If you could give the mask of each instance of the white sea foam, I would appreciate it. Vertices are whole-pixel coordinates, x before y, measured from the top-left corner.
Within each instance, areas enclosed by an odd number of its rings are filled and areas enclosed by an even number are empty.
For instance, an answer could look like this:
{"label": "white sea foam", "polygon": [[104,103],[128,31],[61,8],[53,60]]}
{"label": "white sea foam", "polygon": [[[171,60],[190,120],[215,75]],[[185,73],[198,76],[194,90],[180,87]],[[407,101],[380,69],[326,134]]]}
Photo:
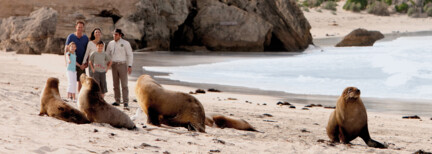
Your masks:
{"label": "white sea foam", "polygon": [[259,58],[190,66],[172,67],[144,67],[149,71],[167,72],[172,73],[166,78],[189,82],[240,86],[247,87],[257,88],[265,90],[275,90],[301,94],[310,94],[339,95],[346,86],[355,86],[362,90],[362,97],[399,98],[411,98],[432,100],[432,37],[406,37],[387,42],[378,42],[372,47],[345,47],[341,48],[331,47],[327,47],[320,49],[314,48],[310,48],[303,54],[292,56],[283,56],[276,58]]}

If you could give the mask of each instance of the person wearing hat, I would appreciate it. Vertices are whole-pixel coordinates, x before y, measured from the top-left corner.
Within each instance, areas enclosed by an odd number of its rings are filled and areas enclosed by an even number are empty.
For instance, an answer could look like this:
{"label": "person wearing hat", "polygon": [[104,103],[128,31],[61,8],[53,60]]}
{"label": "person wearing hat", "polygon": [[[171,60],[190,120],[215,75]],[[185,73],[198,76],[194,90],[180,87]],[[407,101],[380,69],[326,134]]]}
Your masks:
{"label": "person wearing hat", "polygon": [[[111,57],[112,63],[112,71],[114,91],[115,102],[111,105],[119,106],[121,101],[120,98],[122,96],[125,109],[128,109],[129,96],[128,83],[128,74],[131,74],[132,71],[133,57],[132,49],[130,43],[122,38],[124,35],[121,29],[115,29],[113,33],[114,40],[110,41],[107,46],[106,53]],[[121,85],[121,96],[120,93],[120,83]]]}

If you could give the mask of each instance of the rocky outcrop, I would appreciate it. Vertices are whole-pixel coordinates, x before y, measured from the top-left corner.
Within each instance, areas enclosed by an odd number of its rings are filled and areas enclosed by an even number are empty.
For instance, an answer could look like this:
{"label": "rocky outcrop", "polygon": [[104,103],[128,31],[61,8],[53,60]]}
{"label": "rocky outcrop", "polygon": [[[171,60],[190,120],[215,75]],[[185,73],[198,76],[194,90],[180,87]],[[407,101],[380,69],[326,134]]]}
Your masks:
{"label": "rocky outcrop", "polygon": [[58,12],[57,21],[50,24],[56,27],[49,30],[55,33],[49,33],[45,42],[41,42],[46,47],[43,51],[32,46],[43,46],[41,45],[27,45],[22,42],[0,33],[0,39],[2,46],[11,50],[16,50],[21,47],[29,49],[18,49],[24,53],[38,53],[43,52],[62,53],[64,38],[75,31],[75,20],[82,20],[86,21],[85,32],[89,36],[94,27],[100,27],[102,31],[102,41],[112,40],[112,29],[121,28],[125,34],[125,39],[129,41],[134,49],[156,50],[197,50],[204,51],[208,50],[227,51],[300,51],[305,49],[312,41],[309,24],[294,0],[273,0],[269,1],[253,0],[146,0],[125,0],[121,1],[113,0],[100,1],[92,0],[77,0],[66,3],[58,1],[34,0],[36,1],[17,0],[13,2],[0,0],[2,4],[0,8],[0,18],[4,18],[2,22],[9,30],[12,22],[23,22],[15,25],[17,29],[23,29],[24,21],[30,10],[44,6],[50,7]]}
{"label": "rocky outcrop", "polygon": [[[86,36],[87,34],[90,39],[91,31],[92,33],[93,29],[97,27],[101,29],[102,31],[102,37],[101,35],[102,40],[106,41],[114,39],[113,38],[112,32],[114,29],[114,20],[110,17],[104,17],[94,16],[96,17],[89,18],[85,20]],[[69,31],[69,33],[73,33],[75,31],[73,30],[74,31]]]}
{"label": "rocky outcrop", "polygon": [[253,0],[222,0],[225,4],[235,6],[246,11],[251,14],[255,14],[270,23],[273,27],[272,35],[270,40],[268,40],[266,45],[265,50],[276,51],[300,51],[306,48],[310,44],[312,44],[312,37],[310,32],[311,26],[294,0],[273,0],[269,1]]}
{"label": "rocky outcrop", "polygon": [[125,34],[127,39],[133,39],[139,44],[135,46],[141,47],[150,47],[156,50],[170,50],[170,42],[171,38],[177,30],[179,26],[183,23],[189,14],[189,10],[191,3],[189,0],[177,0],[173,1],[169,0],[141,0],[135,5],[136,11],[129,16],[125,19],[121,19],[116,25],[117,28],[121,28],[125,30]]}
{"label": "rocky outcrop", "polygon": [[299,7],[297,7],[295,0],[284,0],[262,1],[257,0],[257,11],[262,18],[270,22],[274,27],[273,34],[270,46],[267,46],[268,50],[294,51],[299,51],[303,50],[307,48],[309,44],[312,44],[312,37],[310,31],[311,27],[309,23],[303,14]]}
{"label": "rocky outcrop", "polygon": [[[46,0],[0,0],[0,18],[7,18],[13,16],[29,16],[30,13],[42,7],[47,7],[52,8],[58,12],[58,19],[57,21],[55,38],[66,38],[70,33],[74,32],[75,28],[74,28],[76,20],[83,20],[87,22],[87,20],[91,20],[96,17],[105,17],[113,20],[118,20],[118,18],[130,15],[133,12],[135,12],[135,8],[134,5],[140,0],[78,0],[68,1]],[[103,40],[113,39],[111,33],[113,29],[102,29],[102,33],[107,35],[110,37],[103,37]],[[89,35],[91,31],[94,27],[86,26],[85,32]],[[97,25],[98,27],[102,27],[101,25]]]}
{"label": "rocky outcrop", "polygon": [[372,46],[376,41],[381,39],[385,37],[384,36],[381,32],[377,31],[369,31],[365,29],[360,29],[360,28],[353,31],[343,38],[344,39],[335,46],[337,47],[356,46]]}
{"label": "rocky outcrop", "polygon": [[266,40],[270,40],[273,25],[254,14],[249,13],[236,7],[227,5],[216,1],[209,1],[208,3],[198,4],[199,8],[198,13],[194,19],[193,28],[196,29],[195,34],[198,40],[201,40],[201,43],[209,49],[217,51],[264,51],[264,44]]}
{"label": "rocky outcrop", "polygon": [[19,53],[30,54],[39,54],[52,50],[50,43],[56,43],[54,36],[56,28],[57,18],[57,11],[50,8],[41,8],[33,12],[27,17],[23,16],[17,17],[11,17],[1,20],[0,31],[2,32],[0,35],[0,48],[8,50],[15,50]]}
{"label": "rocky outcrop", "polygon": [[[136,6],[136,12],[131,15],[125,20],[121,19],[116,25],[116,27],[125,27],[133,25],[128,31],[134,39],[140,39],[138,34],[142,34],[141,40],[137,40],[141,45],[141,47],[150,47],[155,50],[185,50],[192,49],[187,46],[199,47],[202,51],[203,48],[216,51],[300,51],[306,48],[310,44],[312,44],[312,38],[310,32],[310,26],[303,14],[294,1],[286,0],[265,1],[251,0],[227,0],[223,1],[207,0],[193,0],[167,1],[141,0]],[[137,26],[130,23],[138,23]]]}

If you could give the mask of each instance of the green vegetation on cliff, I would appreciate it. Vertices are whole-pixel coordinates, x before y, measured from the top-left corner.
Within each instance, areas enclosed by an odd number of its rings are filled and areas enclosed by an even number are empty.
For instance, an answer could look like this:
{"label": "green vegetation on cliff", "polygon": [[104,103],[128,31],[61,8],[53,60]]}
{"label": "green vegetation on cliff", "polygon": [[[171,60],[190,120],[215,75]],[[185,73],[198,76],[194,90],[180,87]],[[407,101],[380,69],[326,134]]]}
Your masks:
{"label": "green vegetation on cliff", "polygon": [[427,3],[424,7],[425,12],[428,16],[432,17],[432,1],[431,3]]}
{"label": "green vegetation on cliff", "polygon": [[408,7],[409,7],[407,3],[403,2],[402,4],[396,5],[395,6],[396,11],[400,13],[406,13],[408,9]]}
{"label": "green vegetation on cliff", "polygon": [[343,9],[348,10],[355,11],[353,12],[358,12],[365,9],[368,3],[367,0],[347,0],[344,6],[343,5]]}
{"label": "green vegetation on cliff", "polygon": [[367,11],[368,13],[377,15],[382,16],[389,16],[390,14],[387,8],[388,8],[388,4],[386,2],[380,1],[374,1],[373,3],[368,5],[367,7]]}

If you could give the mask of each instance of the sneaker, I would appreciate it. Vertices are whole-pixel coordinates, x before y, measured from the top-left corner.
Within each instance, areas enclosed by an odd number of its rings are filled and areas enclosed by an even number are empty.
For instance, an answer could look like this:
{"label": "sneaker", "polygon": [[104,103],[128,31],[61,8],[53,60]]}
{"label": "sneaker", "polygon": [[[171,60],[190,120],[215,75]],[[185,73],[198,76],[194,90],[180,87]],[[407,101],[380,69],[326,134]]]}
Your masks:
{"label": "sneaker", "polygon": [[112,103],[113,106],[119,106],[120,104],[116,102]]}
{"label": "sneaker", "polygon": [[125,110],[129,111],[128,103],[124,103],[124,110]]}
{"label": "sneaker", "polygon": [[77,103],[77,100],[73,100],[73,103]]}

